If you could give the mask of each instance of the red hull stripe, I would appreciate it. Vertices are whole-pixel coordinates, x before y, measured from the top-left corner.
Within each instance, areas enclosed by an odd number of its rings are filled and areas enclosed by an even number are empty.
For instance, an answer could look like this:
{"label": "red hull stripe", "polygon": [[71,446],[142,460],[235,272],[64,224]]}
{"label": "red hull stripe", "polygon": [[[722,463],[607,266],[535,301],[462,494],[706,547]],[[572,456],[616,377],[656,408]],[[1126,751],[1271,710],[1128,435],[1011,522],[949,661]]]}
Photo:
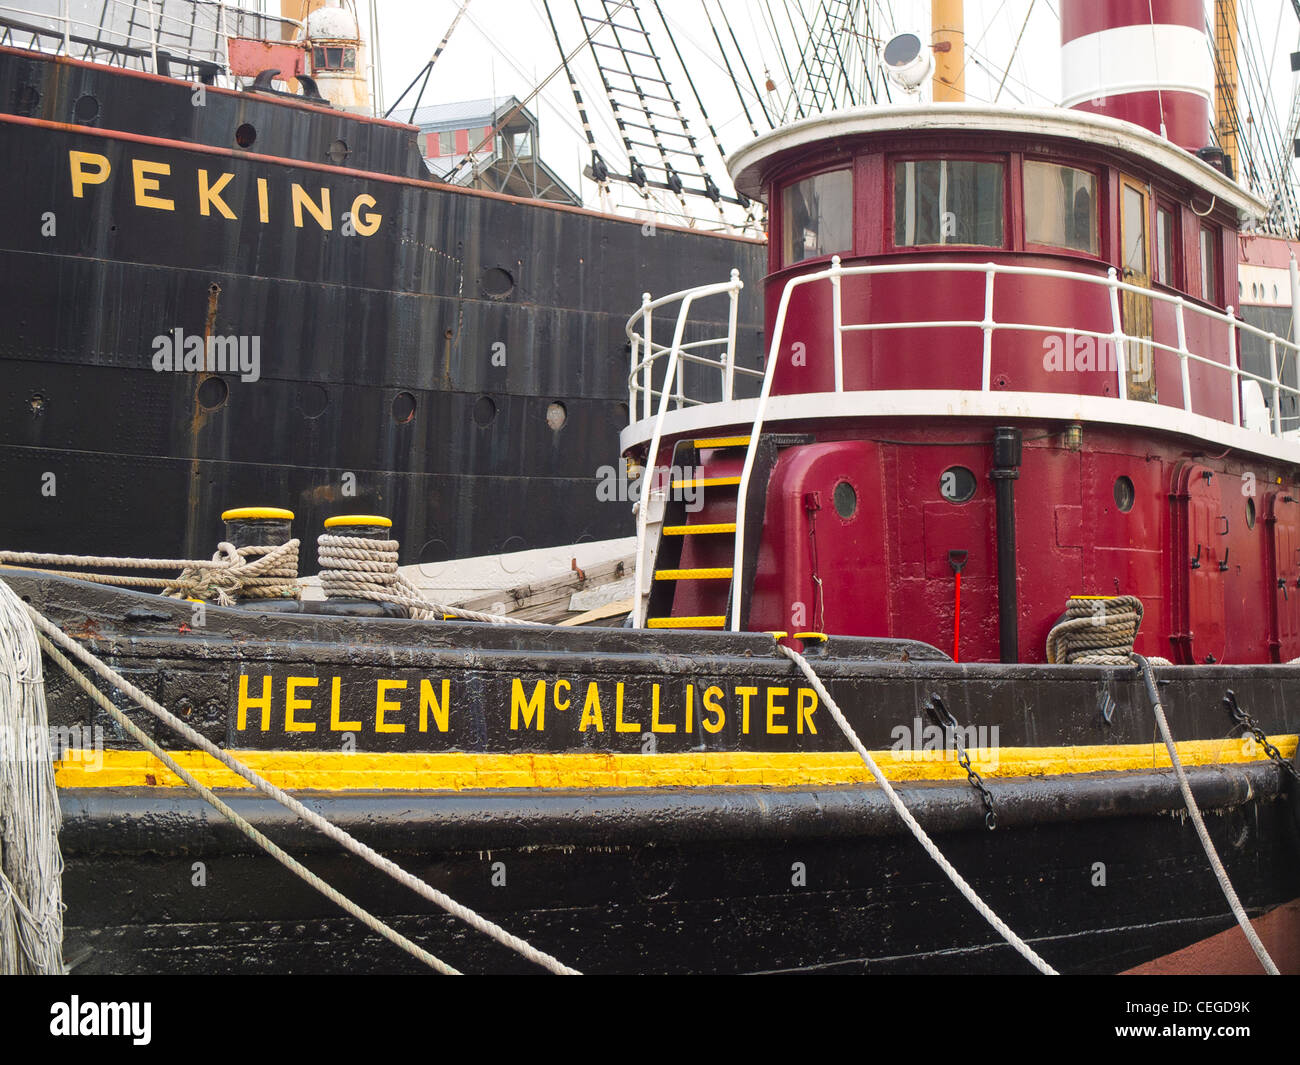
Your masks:
{"label": "red hull stripe", "polygon": [[1205,13],[1201,0],[1061,0],[1061,39],[1063,43],[1107,29],[1126,26],[1155,24],[1181,25],[1205,31]]}

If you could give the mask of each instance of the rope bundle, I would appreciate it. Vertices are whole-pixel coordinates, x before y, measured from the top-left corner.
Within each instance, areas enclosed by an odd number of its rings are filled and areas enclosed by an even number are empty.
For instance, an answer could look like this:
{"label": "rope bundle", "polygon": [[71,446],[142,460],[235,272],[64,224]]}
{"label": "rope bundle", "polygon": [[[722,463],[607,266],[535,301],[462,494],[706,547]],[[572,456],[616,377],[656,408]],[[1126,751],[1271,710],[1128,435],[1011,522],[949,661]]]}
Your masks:
{"label": "rope bundle", "polygon": [[1053,664],[1128,665],[1143,614],[1142,602],[1136,596],[1117,596],[1102,598],[1070,597],[1064,619],[1058,622],[1049,633],[1047,644],[1047,661]]}
{"label": "rope bundle", "polygon": [[541,627],[536,622],[453,607],[430,600],[402,576],[398,569],[399,541],[343,536],[325,533],[318,537],[318,558],[321,584],[326,598],[362,599],[396,604],[407,608],[412,618],[420,620],[439,619],[449,616],[490,623]]}

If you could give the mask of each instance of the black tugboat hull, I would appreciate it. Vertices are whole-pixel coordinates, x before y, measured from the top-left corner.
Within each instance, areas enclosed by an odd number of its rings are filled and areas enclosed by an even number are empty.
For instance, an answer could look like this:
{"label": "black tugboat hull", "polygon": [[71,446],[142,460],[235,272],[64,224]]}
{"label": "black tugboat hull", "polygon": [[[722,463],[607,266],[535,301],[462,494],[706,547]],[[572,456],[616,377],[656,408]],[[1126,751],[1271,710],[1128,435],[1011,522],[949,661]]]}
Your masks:
{"label": "black tugboat hull", "polygon": [[[295,791],[322,813],[440,889],[583,971],[759,972],[763,971],[1020,972],[1028,967],[961,898],[865,776],[823,707],[810,705],[803,680],[765,636],[495,627],[209,610],[201,633],[189,626],[190,605],[12,572],[5,579],[43,612],[207,736]],[[862,739],[944,853],[1006,922],[1062,972],[1119,972],[1197,943],[1233,924],[1158,743],[1140,678],[1125,668],[955,665],[934,649],[904,641],[833,639],[811,660]],[[67,955],[79,972],[401,972],[417,967],[253,848],[210,809],[132,751],[113,724],[47,662],[47,695],[54,727],[102,729],[102,766],[62,761]],[[1256,917],[1300,897],[1295,801],[1280,770],[1244,739],[1222,702],[1228,689],[1290,756],[1300,721],[1294,668],[1215,666],[1160,671],[1168,714],[1213,839],[1247,910]],[[328,881],[441,957],[465,971],[524,971],[530,966],[357,861],[251,790],[228,791],[233,806]],[[995,831],[950,751],[924,749],[934,695],[975,738],[998,821]],[[166,747],[188,747],[145,718]]]}

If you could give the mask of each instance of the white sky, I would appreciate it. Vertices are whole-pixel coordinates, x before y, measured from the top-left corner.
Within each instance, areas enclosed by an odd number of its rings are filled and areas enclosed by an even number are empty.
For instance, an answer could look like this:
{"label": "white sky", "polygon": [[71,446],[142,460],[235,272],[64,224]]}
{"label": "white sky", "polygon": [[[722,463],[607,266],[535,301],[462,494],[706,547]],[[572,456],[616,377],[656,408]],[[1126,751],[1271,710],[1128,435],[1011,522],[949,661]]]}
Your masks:
{"label": "white sky", "polygon": [[[540,0],[474,0],[430,78],[423,103],[448,102],[510,93],[523,97],[559,65],[559,55]],[[967,92],[972,100],[992,100],[1009,58],[1010,65],[1000,103],[1052,107],[1059,98],[1059,0],[966,0]],[[380,55],[385,101],[390,105],[433,53],[459,7],[459,0],[375,0],[380,26]],[[721,63],[700,0],[659,0],[725,148],[730,152],[751,137],[732,83]],[[1300,45],[1297,21],[1289,0],[1242,0],[1243,41],[1255,50],[1262,79],[1270,68],[1276,121],[1285,129],[1294,85],[1287,54]],[[542,155],[563,179],[592,201],[595,185],[578,177],[589,159],[566,76],[561,71],[531,106],[541,122]],[[789,89],[764,19],[769,3],[786,42],[795,39],[783,15],[800,0],[722,0],[760,87],[763,68],[770,68],[782,94]],[[623,169],[626,159],[588,48],[573,63],[602,153],[612,169]],[[929,41],[930,0],[885,0],[871,4],[874,28],[887,38],[894,32],[916,31]],[[643,17],[661,52],[677,95],[687,107],[693,131],[703,144],[710,140],[651,0],[638,0]],[[583,41],[573,0],[551,0],[551,9],[568,50]],[[704,153],[715,178],[722,184],[723,169],[711,148]],[[583,0],[584,12],[599,13],[599,0]],[[767,129],[751,99],[750,108],[761,132]],[[412,95],[393,117],[408,116]],[[369,0],[357,0],[364,22]],[[717,26],[730,52],[730,41],[720,21]],[[719,0],[707,0],[716,20]],[[813,0],[801,0],[811,11]]]}

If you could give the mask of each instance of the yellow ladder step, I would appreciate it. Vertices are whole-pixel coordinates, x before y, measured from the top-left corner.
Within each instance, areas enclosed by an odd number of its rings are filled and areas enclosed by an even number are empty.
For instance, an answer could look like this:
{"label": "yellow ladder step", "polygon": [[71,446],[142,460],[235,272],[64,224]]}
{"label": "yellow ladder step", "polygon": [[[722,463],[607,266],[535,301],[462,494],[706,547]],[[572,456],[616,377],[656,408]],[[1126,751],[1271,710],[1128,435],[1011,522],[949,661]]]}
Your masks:
{"label": "yellow ladder step", "polygon": [[725,616],[706,616],[702,617],[677,617],[653,619],[649,619],[647,623],[649,628],[654,629],[722,629],[725,624]]}
{"label": "yellow ladder step", "polygon": [[730,477],[697,478],[692,480],[676,481],[672,483],[672,488],[708,487],[721,486],[736,486],[740,484],[741,477]]}
{"label": "yellow ladder step", "polygon": [[751,440],[749,436],[734,436],[732,437],[722,437],[697,439],[693,442],[696,449],[700,450],[748,446]]}
{"label": "yellow ladder step", "polygon": [[721,523],[719,524],[711,524],[668,526],[663,529],[663,535],[670,536],[677,536],[711,534],[733,534],[737,531],[735,523]]}
{"label": "yellow ladder step", "polygon": [[656,571],[655,580],[671,581],[690,580],[729,579],[733,576],[733,568],[729,567],[723,568],[677,569],[668,569]]}

